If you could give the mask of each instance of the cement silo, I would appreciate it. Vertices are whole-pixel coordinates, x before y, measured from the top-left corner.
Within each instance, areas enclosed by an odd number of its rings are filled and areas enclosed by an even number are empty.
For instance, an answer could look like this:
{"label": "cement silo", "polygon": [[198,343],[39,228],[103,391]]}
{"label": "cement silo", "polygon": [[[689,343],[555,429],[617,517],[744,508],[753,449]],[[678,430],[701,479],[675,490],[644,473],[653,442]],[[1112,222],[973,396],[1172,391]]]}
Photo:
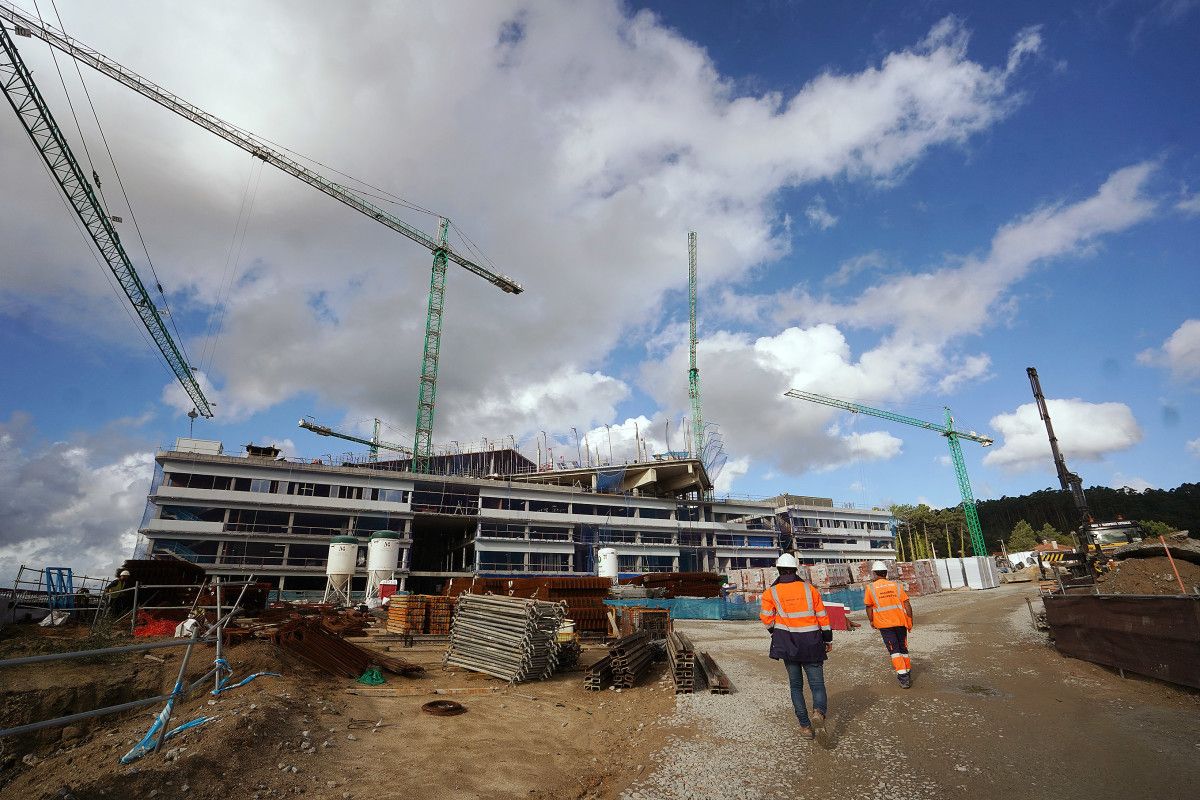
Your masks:
{"label": "cement silo", "polygon": [[351,606],[350,591],[351,580],[356,570],[359,541],[354,536],[337,536],[330,541],[326,570],[327,582],[323,603],[333,603]]}
{"label": "cement silo", "polygon": [[365,594],[365,601],[368,606],[374,607],[380,603],[380,582],[394,578],[399,561],[401,550],[399,533],[387,530],[379,530],[372,534],[368,543],[367,570],[367,582]]}

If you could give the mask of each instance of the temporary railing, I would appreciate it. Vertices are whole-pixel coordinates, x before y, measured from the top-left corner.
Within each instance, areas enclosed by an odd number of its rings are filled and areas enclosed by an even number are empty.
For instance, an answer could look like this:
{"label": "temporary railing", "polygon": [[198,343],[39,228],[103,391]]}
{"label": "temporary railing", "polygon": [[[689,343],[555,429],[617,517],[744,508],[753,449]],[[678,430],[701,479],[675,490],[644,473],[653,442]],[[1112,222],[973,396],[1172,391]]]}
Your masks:
{"label": "temporary railing", "polygon": [[[215,681],[212,694],[216,695],[227,688],[226,684],[232,672],[223,658],[222,645],[224,628],[240,611],[246,589],[252,582],[243,583],[237,599],[225,614],[221,615],[221,596],[223,585],[218,582],[213,586],[217,599],[217,618],[202,634],[200,625],[195,626],[190,638],[161,642],[147,642],[124,646],[23,657],[0,661],[0,668],[79,658],[86,658],[180,646],[186,647],[175,684],[171,693],[22,725],[0,730],[0,738],[23,734],[160,703],[166,704],[144,738],[120,760],[128,763],[151,751],[157,752],[165,740],[178,733],[209,721],[210,717],[200,717],[171,730],[169,726],[175,702],[189,694],[211,678]],[[216,656],[212,668],[188,685],[183,682],[194,646],[199,643],[216,645]],[[243,681],[253,679],[257,674]]]}

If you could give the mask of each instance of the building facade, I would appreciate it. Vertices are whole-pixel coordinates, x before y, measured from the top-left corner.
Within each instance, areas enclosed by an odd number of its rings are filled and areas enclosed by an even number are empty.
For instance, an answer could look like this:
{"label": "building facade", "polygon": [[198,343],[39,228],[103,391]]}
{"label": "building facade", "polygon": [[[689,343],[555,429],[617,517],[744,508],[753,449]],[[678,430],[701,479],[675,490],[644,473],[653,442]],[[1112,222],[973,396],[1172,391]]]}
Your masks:
{"label": "building facade", "polygon": [[406,589],[435,592],[447,578],[472,575],[595,574],[597,549],[616,548],[621,572],[712,571],[771,565],[782,550],[793,550],[804,563],[894,558],[893,521],[888,511],[837,506],[827,499],[784,496],[765,500],[709,499],[712,487],[698,459],[675,459],[626,465],[539,471],[512,450],[501,460],[511,473],[418,475],[379,464],[305,462],[281,459],[273,449],[248,446],[246,456],[226,455],[218,442],[180,440],[174,450],[160,451],[141,529],[143,553],[168,554],[200,564],[211,574],[268,580],[283,592],[318,592],[324,587],[327,549],[333,536],[356,536],[362,544],[352,591],[361,591],[366,575],[366,545],[372,533],[385,529],[401,536],[398,577]]}

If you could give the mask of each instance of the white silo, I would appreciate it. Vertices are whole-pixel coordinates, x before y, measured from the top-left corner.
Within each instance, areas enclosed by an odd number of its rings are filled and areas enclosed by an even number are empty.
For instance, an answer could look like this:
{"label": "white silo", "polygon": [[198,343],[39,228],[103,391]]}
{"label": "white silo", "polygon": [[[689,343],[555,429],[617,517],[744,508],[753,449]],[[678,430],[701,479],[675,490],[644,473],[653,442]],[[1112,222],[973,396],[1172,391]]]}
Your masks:
{"label": "white silo", "polygon": [[333,602],[343,605],[351,605],[350,592],[350,582],[356,570],[359,540],[351,536],[336,536],[331,541],[329,547],[326,572],[327,582],[323,603]]}
{"label": "white silo", "polygon": [[373,607],[380,603],[380,585],[382,581],[393,579],[398,565],[401,550],[399,533],[387,530],[379,530],[372,534],[368,543],[367,570],[367,581],[365,593],[365,603]]}
{"label": "white silo", "polygon": [[619,570],[617,549],[611,548],[600,548],[597,553],[597,567],[599,577],[610,578],[614,584],[617,582]]}

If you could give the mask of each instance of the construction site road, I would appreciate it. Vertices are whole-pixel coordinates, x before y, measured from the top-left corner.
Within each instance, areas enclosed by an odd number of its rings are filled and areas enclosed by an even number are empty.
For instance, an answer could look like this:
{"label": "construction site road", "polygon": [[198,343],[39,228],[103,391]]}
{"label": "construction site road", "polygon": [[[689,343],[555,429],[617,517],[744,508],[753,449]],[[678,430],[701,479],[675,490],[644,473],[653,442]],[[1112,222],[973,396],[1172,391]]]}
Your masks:
{"label": "construction site road", "polygon": [[767,658],[768,638],[760,624],[739,622],[681,622],[676,625],[718,660],[736,687],[736,694],[679,696],[675,713],[661,724],[670,735],[644,774],[623,790],[624,800],[832,797],[908,800],[912,798],[1088,798],[1092,800],[1197,796],[1200,778],[1200,692],[1130,675],[1058,655],[1044,634],[1034,630],[1024,598],[1037,596],[1027,583],[983,591],[957,591],[913,599],[916,626],[909,639],[915,685],[907,691],[898,685],[879,634],[867,626],[838,634],[824,673],[830,704],[827,743],[800,740],[782,663]]}

